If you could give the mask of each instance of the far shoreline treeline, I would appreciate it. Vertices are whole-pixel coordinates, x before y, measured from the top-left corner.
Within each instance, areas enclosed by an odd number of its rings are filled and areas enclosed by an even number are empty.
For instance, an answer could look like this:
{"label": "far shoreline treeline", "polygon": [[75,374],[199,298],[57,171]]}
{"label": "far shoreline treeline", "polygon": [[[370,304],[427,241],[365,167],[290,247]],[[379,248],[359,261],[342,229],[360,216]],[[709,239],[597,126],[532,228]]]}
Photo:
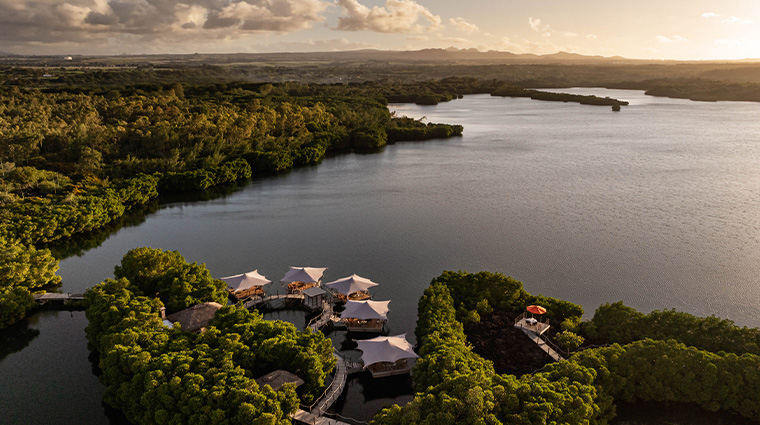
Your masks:
{"label": "far shoreline treeline", "polygon": [[506,52],[447,49],[426,49],[421,51],[384,51],[370,50],[335,52],[249,54],[168,54],[101,56],[0,56],[0,85],[45,86],[77,85],[106,86],[180,82],[194,84],[227,83],[238,81],[279,83],[288,82],[331,84],[363,84],[369,82],[398,85],[439,80],[455,77],[497,81],[522,88],[594,87],[641,90],[650,95],[689,99],[697,101],[760,101],[760,60],[710,61],[674,61],[627,59],[620,57],[586,56],[561,52],[549,55],[516,55]]}

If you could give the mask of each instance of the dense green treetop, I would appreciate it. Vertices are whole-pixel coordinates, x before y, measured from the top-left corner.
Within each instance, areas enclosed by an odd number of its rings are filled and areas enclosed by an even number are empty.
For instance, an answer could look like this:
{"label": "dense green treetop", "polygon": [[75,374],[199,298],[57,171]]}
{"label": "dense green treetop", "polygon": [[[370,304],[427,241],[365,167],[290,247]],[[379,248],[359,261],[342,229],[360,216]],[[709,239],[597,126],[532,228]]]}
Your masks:
{"label": "dense green treetop", "polygon": [[131,283],[133,292],[142,295],[159,298],[167,308],[168,315],[203,302],[212,301],[225,305],[228,295],[225,282],[213,278],[204,264],[187,263],[182,255],[176,251],[164,251],[147,247],[131,249],[123,258],[120,265],[115,267],[114,276],[118,278],[125,278]]}
{"label": "dense green treetop", "polygon": [[[445,272],[431,283],[420,300],[416,333],[421,357],[413,370],[416,392],[414,400],[404,406],[391,406],[380,411],[371,422],[377,425],[446,424],[577,424],[604,425],[615,415],[615,401],[668,401],[693,404],[712,411],[721,410],[738,414],[755,421],[760,417],[760,357],[752,354],[714,353],[687,346],[674,340],[658,341],[647,339],[628,344],[585,350],[576,353],[568,360],[546,365],[542,371],[520,377],[495,374],[491,362],[473,353],[464,333],[461,320],[471,320],[471,313],[459,314],[457,306],[482,306],[482,300],[492,300],[493,308],[508,308],[525,303],[522,284],[500,274],[484,273]],[[632,323],[625,318],[642,316],[620,306],[608,320],[622,319],[624,326]],[[568,341],[578,340],[568,333]],[[526,337],[525,344],[533,344]]]}
{"label": "dense green treetop", "polygon": [[37,249],[32,246],[28,246],[17,241],[5,239],[0,233],[0,328],[10,326],[24,317],[27,311],[34,307],[33,293],[41,290],[48,286],[58,284],[62,278],[54,274],[58,269],[58,262],[47,249]]}
{"label": "dense green treetop", "polygon": [[597,309],[592,319],[582,324],[581,328],[592,339],[600,343],[619,343],[623,344],[644,339],[667,340],[671,339],[700,349],[717,353],[723,351],[737,354],[748,353],[760,355],[760,329],[736,326],[732,321],[713,316],[701,317],[674,310],[654,311],[648,314],[641,313],[631,307],[626,306],[621,302],[603,304]]}
{"label": "dense green treetop", "polygon": [[442,283],[448,287],[451,292],[459,320],[463,320],[468,316],[477,319],[478,315],[472,313],[487,313],[493,308],[505,311],[524,311],[527,306],[534,304],[540,305],[548,309],[544,316],[560,323],[567,320],[579,320],[583,313],[582,307],[567,301],[540,295],[533,295],[524,290],[523,283],[501,273],[481,272],[475,273],[444,271],[442,275],[436,278],[433,282]]}
{"label": "dense green treetop", "polygon": [[[145,289],[177,297],[176,288],[182,287],[182,292],[198,296],[197,302],[214,301],[212,293],[203,289],[209,283],[205,278],[209,273],[202,265],[188,264],[176,253],[139,248],[127,254],[119,267],[120,273],[141,282],[133,283],[125,277],[109,279],[87,291],[86,298],[88,325],[86,332],[90,347],[98,351],[100,357],[101,379],[106,386],[105,402],[124,411],[131,422],[141,424],[290,424],[289,414],[296,410],[300,401],[308,403],[320,393],[327,375],[335,366],[332,344],[322,333],[300,332],[291,324],[278,321],[266,321],[256,312],[250,312],[241,306],[226,306],[219,310],[204,332],[199,334],[183,332],[178,325],[171,329],[165,326],[160,317],[161,299],[141,294]],[[283,369],[295,374],[306,382],[298,394],[291,383],[276,392],[268,386],[259,387],[254,378],[278,369]],[[155,267],[150,273],[141,273],[135,270],[139,265]]]}

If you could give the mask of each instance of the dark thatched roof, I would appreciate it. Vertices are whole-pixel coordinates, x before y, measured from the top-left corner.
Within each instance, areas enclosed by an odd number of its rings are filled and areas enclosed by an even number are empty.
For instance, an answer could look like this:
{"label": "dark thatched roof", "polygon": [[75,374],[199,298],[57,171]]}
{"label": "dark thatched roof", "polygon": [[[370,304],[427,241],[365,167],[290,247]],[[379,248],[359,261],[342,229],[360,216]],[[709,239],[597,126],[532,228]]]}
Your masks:
{"label": "dark thatched roof", "polygon": [[256,379],[257,384],[261,387],[268,384],[275,391],[279,390],[285,383],[295,383],[296,387],[301,385],[305,382],[297,376],[284,370],[277,370]]}
{"label": "dark thatched roof", "polygon": [[203,330],[214,316],[217,310],[221,308],[221,304],[214,302],[205,302],[180,311],[167,316],[167,320],[173,323],[175,322],[179,322],[183,331],[192,332]]}

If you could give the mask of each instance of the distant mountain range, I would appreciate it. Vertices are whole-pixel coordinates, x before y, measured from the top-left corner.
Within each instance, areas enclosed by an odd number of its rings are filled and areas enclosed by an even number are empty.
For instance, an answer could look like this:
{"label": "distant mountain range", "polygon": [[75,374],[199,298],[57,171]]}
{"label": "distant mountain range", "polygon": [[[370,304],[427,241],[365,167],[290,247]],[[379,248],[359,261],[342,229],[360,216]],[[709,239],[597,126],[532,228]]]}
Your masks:
{"label": "distant mountain range", "polygon": [[[492,50],[483,52],[473,48],[465,49],[450,47],[445,49],[435,48],[412,51],[397,51],[368,49],[348,51],[314,52],[240,53],[153,54],[135,55],[73,55],[73,64],[69,58],[67,65],[84,66],[96,63],[105,64],[147,63],[160,64],[239,64],[244,65],[248,63],[292,63],[367,62],[384,62],[390,64],[411,64],[440,63],[465,65],[512,64],[611,64],[682,63],[733,63],[752,62],[757,63],[760,59],[700,61],[687,61],[640,59],[630,59],[619,56],[591,56],[560,51],[552,54],[517,54],[505,51]],[[65,61],[66,56],[60,55],[38,56],[25,56],[0,52],[0,62],[27,63],[43,61],[52,64]]]}

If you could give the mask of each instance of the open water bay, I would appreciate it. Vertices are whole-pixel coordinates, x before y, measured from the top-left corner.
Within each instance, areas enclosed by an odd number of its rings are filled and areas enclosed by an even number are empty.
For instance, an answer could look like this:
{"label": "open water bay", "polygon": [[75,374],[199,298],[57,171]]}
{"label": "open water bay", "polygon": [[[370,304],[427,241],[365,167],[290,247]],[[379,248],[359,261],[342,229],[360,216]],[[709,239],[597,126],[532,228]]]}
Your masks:
{"label": "open water bay", "polygon": [[[205,263],[216,278],[254,269],[277,281],[290,266],[328,267],[326,281],[356,273],[380,283],[374,299],[390,301],[389,334],[406,333],[413,342],[417,302],[427,284],[444,270],[499,271],[523,281],[528,291],[565,299],[583,305],[589,317],[600,304],[620,300],[644,312],[673,308],[698,315],[714,314],[753,327],[760,326],[760,128],[758,103],[705,103],[649,97],[640,92],[597,89],[571,89],[562,91],[615,97],[632,103],[616,114],[610,108],[476,95],[435,106],[391,105],[399,115],[464,125],[463,138],[392,145],[377,154],[351,154],[328,158],[319,165],[253,181],[205,201],[166,202],[140,222],[114,231],[98,246],[60,261],[64,292],[81,292],[108,277],[128,249],[144,246],[180,251],[187,260]],[[25,423],[105,424],[116,419],[99,404],[103,393],[87,357],[83,313],[54,312],[33,316],[21,331],[23,342],[3,350],[0,354],[0,422]],[[386,393],[368,380],[351,380],[340,410],[347,415],[365,419],[386,403],[410,400],[409,387],[397,382]]]}

